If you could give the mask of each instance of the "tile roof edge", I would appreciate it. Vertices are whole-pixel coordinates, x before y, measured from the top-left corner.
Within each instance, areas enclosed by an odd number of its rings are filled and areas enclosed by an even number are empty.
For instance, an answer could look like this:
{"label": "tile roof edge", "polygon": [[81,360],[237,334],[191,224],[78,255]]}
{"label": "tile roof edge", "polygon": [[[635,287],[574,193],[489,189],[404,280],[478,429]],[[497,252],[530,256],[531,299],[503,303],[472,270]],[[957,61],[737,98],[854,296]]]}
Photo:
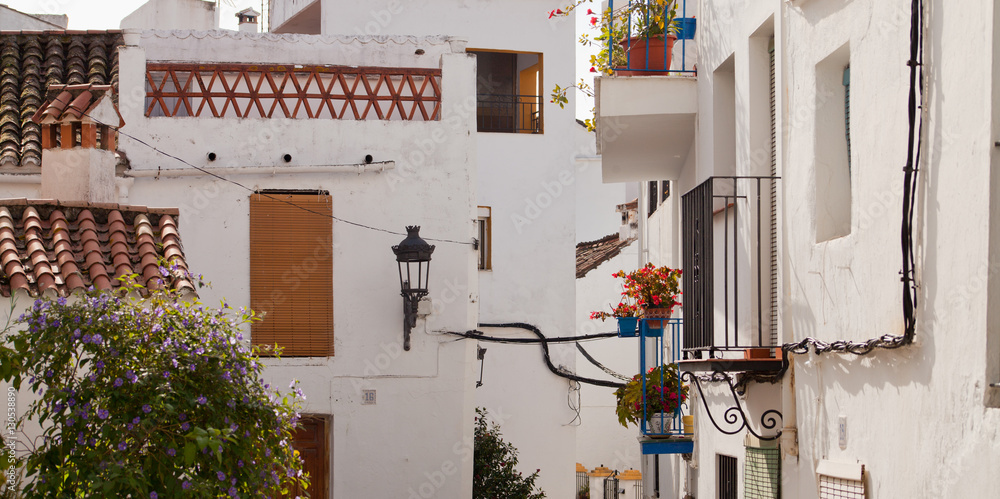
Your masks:
{"label": "tile roof edge", "polygon": [[52,199],[45,199],[25,198],[0,198],[0,206],[33,206],[44,205],[67,208],[94,209],[100,209],[113,210],[138,213],[146,213],[160,215],[167,215],[175,217],[180,215],[179,208],[173,207],[150,207],[139,205],[135,205],[112,203],[101,203],[81,201],[64,201]]}

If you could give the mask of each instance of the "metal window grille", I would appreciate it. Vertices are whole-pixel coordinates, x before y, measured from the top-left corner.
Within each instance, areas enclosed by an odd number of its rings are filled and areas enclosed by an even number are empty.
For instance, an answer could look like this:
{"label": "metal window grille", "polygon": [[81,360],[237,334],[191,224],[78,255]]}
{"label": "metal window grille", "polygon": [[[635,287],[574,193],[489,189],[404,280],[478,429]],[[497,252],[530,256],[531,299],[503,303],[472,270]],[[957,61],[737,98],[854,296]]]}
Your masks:
{"label": "metal window grille", "polygon": [[820,475],[820,499],[865,499],[865,489],[863,481],[847,479],[823,475]]}
{"label": "metal window grille", "polygon": [[617,477],[617,471],[616,473],[604,479],[604,490],[603,499],[618,499],[620,495],[619,484],[619,480]]}
{"label": "metal window grille", "polygon": [[542,133],[541,125],[542,121],[541,115],[542,111],[540,96],[534,95],[481,94],[477,95],[477,128],[479,132]]}
{"label": "metal window grille", "polygon": [[660,202],[664,201],[669,198],[670,194],[670,180],[661,180],[661,193]]}
{"label": "metal window grille", "polygon": [[658,185],[658,181],[648,181],[648,207],[647,216],[651,216],[657,209],[659,200]]}
{"label": "metal window grille", "polygon": [[850,124],[850,68],[849,66],[844,69],[843,76],[843,84],[845,88],[845,132],[847,148],[847,158],[848,170],[850,173],[851,163],[851,147]]}
{"label": "metal window grille", "polygon": [[717,454],[717,467],[718,481],[717,485],[718,499],[738,499],[738,494],[737,473],[738,465],[737,458],[734,457]]}
{"label": "metal window grille", "polygon": [[[769,284],[770,288],[769,293],[770,298],[769,317],[770,330],[769,334],[772,346],[778,344],[777,330],[778,312],[777,288],[778,284],[777,276],[778,272],[777,257],[777,207],[776,203],[777,195],[776,182],[771,182],[769,190],[770,198],[769,255],[770,277]],[[770,149],[770,173],[771,177],[777,177],[777,161],[776,90],[775,50],[774,39],[772,35],[769,45],[770,73],[770,130],[771,134]]]}
{"label": "metal window grille", "polygon": [[576,471],[576,481],[577,499],[589,499],[590,496],[589,491],[589,477],[587,471]]}
{"label": "metal window grille", "polygon": [[780,495],[780,448],[770,448],[746,447],[746,456],[744,466],[744,493],[746,499],[778,499]]}
{"label": "metal window grille", "polygon": [[642,480],[637,480],[633,486],[633,497],[637,499],[643,498],[643,489]]}

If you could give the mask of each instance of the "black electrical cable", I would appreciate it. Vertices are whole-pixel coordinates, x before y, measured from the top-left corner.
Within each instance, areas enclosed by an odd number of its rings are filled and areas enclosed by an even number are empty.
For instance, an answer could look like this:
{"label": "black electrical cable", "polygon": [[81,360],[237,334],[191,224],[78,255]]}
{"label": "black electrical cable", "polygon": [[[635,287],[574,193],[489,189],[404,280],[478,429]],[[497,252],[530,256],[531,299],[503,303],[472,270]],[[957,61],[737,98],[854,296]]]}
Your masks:
{"label": "black electrical cable", "polygon": [[542,338],[508,338],[485,335],[482,331],[474,330],[463,332],[457,332],[445,331],[444,333],[467,338],[500,343],[558,343],[582,341],[606,338],[617,337],[619,333],[599,333],[587,335],[568,337]]}
{"label": "black electrical cable", "polygon": [[[502,323],[494,324],[480,323],[478,327],[511,328],[524,329],[533,333],[541,339],[540,343],[542,347],[544,360],[549,370],[558,376],[574,381],[599,386],[615,388],[625,387],[624,383],[582,377],[567,371],[559,369],[552,363],[549,351],[548,343],[549,341],[536,326],[525,323],[518,323]],[[482,337],[475,338],[482,340]]]}
{"label": "black electrical cable", "polygon": [[630,382],[631,378],[630,378],[614,371],[608,368],[598,361],[592,356],[589,353],[578,341],[575,346],[585,358],[594,365],[599,368],[606,373],[619,379]]}
{"label": "black electrical cable", "polygon": [[[98,125],[105,126],[117,132],[121,135],[127,137],[159,154],[175,160],[206,175],[236,186],[253,193],[257,193],[264,197],[289,205],[308,213],[330,218],[339,222],[370,230],[396,235],[407,236],[408,234],[367,225],[312,210],[289,201],[275,197],[263,192],[259,192],[241,183],[195,165],[179,157],[166,152],[134,136],[122,131],[119,127],[104,123],[84,112],[80,114],[95,121]],[[473,245],[477,243],[427,237],[423,237],[424,240],[466,245]]]}
{"label": "black electrical cable", "polygon": [[916,312],[918,298],[915,279],[914,224],[915,199],[918,186],[917,176],[921,153],[923,134],[923,113],[922,104],[918,104],[918,97],[922,100],[924,90],[923,77],[923,0],[911,0],[910,58],[907,63],[910,69],[908,107],[909,128],[906,164],[904,168],[904,177],[901,232],[902,262],[901,278],[903,285],[902,305],[904,320],[904,330],[902,335],[883,335],[863,342],[841,341],[827,342],[813,338],[806,338],[800,341],[782,345],[783,352],[801,354],[808,353],[811,347],[816,354],[831,352],[865,355],[876,349],[895,349],[912,343],[915,336],[917,319]]}

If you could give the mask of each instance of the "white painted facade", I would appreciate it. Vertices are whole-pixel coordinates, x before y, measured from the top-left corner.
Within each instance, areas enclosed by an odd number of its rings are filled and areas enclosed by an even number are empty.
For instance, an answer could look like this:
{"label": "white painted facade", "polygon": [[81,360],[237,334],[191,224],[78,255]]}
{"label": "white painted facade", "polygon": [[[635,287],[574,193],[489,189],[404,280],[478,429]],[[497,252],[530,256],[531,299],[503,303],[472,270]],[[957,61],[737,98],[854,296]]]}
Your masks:
{"label": "white painted facade", "polygon": [[[779,385],[752,383],[742,400],[753,427],[761,433],[760,414],[772,408],[783,413],[781,497],[819,498],[819,474],[841,464],[864,464],[867,497],[993,497],[1000,484],[995,465],[1000,458],[1000,387],[1000,338],[995,303],[1000,284],[995,271],[1000,223],[997,138],[1000,127],[1000,9],[993,1],[950,2],[929,0],[925,4],[923,135],[915,225],[918,295],[917,330],[914,344],[861,357],[843,354],[795,355]],[[903,168],[906,157],[910,2],[904,0],[702,1],[697,9],[699,64],[694,146],[676,177],[678,194],[689,191],[711,175],[767,175],[770,151],[767,45],[773,33],[776,58],[779,271],[779,341],[785,343],[812,337],[828,342],[902,334],[900,232]],[[717,454],[737,457],[738,497],[744,497],[745,430],[729,437],[715,430],[697,396],[695,451],[690,462],[671,456],[660,464],[670,497],[717,497]],[[680,215],[667,210],[648,219],[643,248],[657,264],[679,263]],[[850,64],[850,167],[846,185],[834,177],[838,152],[830,149],[844,134],[843,118],[832,123],[827,112],[843,90],[842,69]],[[711,384],[705,391],[711,413],[719,424],[733,397],[723,384]],[[628,98],[628,82],[618,81],[613,98]],[[604,151],[605,169],[616,173],[627,165],[608,165],[610,153]],[[656,77],[669,90],[671,77]]]}
{"label": "white painted facade", "polygon": [[120,24],[120,29],[136,29],[143,30],[166,29],[206,30],[218,29],[220,25],[219,20],[220,10],[216,1],[200,0],[150,0],[123,18]]}
{"label": "white painted facade", "polygon": [[[543,133],[476,133],[477,168],[476,204],[492,208],[492,270],[479,272],[478,286],[461,280],[454,287],[472,295],[479,308],[479,323],[525,322],[537,326],[546,337],[571,336],[577,331],[574,268],[576,193],[586,162],[576,162],[577,156],[593,156],[593,137],[581,132],[572,113],[548,102],[549,89],[557,82],[566,83],[574,80],[575,27],[569,19],[548,19],[546,5],[527,0],[496,2],[485,0],[398,1],[384,0],[361,3],[288,1],[272,3],[270,26],[274,29],[314,25],[318,15],[322,33],[382,35],[449,35],[468,39],[468,49],[541,53],[543,69],[538,93],[543,104]],[[521,471],[541,470],[538,484],[549,497],[564,497],[573,494],[576,437],[574,413],[566,401],[572,384],[547,369],[539,345],[514,345],[480,342],[487,350],[483,366],[483,386],[476,390],[474,404],[489,408],[499,416],[505,438],[519,449]],[[576,355],[574,346],[552,344],[550,348],[552,364],[575,372]],[[534,337],[530,331],[504,328],[481,328],[487,335],[526,338]]]}
{"label": "white painted facade", "polygon": [[[335,218],[402,233],[405,225],[421,225],[421,237],[453,240],[460,244],[435,241],[429,300],[423,304],[409,351],[402,351],[403,322],[397,265],[390,247],[404,238],[335,221],[332,235],[318,235],[318,244],[332,244],[335,356],[322,358],[287,358],[267,361],[266,381],[282,388],[297,378],[307,398],[304,413],[330,416],[328,497],[468,497],[471,493],[474,378],[474,344],[438,334],[441,330],[464,331],[476,326],[478,311],[469,293],[449,294],[449,283],[477,283],[476,254],[471,245],[476,225],[474,112],[475,66],[460,39],[441,37],[280,36],[217,31],[128,31],[120,54],[120,111],[125,122],[118,148],[128,156],[132,170],[119,180],[117,203],[180,208],[178,223],[189,267],[213,281],[213,287],[199,292],[204,303],[249,304],[249,190],[205,175],[180,161],[155,152],[149,145],[253,189],[301,189],[330,191]],[[361,65],[377,59],[383,66],[440,68],[442,113],[438,121],[377,121],[145,116],[145,64],[157,61],[211,63],[215,61],[298,64]],[[40,197],[39,175],[0,182],[0,197]],[[434,144],[421,168],[409,167],[405,156],[427,140]],[[362,390],[376,390],[376,404],[362,406]],[[366,153],[375,157],[371,165],[363,165]]]}
{"label": "white painted facade", "polygon": [[39,14],[25,13],[11,8],[5,5],[0,4],[0,29],[7,31],[18,31],[23,30],[27,31],[50,30],[66,29],[68,22],[68,16],[60,14]]}

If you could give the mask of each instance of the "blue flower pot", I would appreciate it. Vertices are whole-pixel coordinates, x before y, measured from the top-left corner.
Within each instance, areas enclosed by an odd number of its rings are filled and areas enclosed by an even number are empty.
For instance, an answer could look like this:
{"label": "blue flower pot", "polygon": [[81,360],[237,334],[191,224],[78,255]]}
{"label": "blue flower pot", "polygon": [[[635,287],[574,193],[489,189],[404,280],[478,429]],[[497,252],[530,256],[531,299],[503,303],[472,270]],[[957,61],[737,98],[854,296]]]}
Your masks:
{"label": "blue flower pot", "polygon": [[690,17],[692,18],[677,18],[676,20],[677,30],[678,28],[677,35],[678,40],[693,40],[696,32],[696,18]]}
{"label": "blue flower pot", "polygon": [[633,337],[637,336],[638,318],[634,317],[617,317],[619,337]]}

